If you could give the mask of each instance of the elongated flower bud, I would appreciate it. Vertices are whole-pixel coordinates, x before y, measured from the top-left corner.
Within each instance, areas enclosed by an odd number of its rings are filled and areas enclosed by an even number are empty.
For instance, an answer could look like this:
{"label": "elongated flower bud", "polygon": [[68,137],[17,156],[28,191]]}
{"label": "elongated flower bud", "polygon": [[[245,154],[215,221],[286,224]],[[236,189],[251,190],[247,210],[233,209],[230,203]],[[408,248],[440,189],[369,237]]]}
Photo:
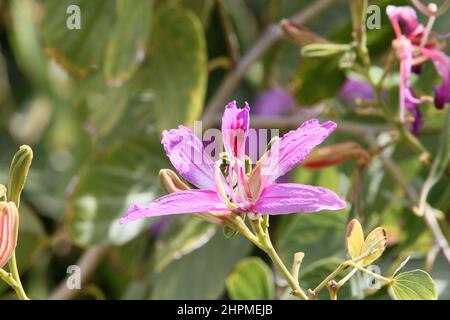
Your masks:
{"label": "elongated flower bud", "polygon": [[294,43],[300,46],[304,46],[313,43],[329,43],[329,41],[319,36],[303,26],[298,26],[286,19],[285,19],[280,22],[280,24],[285,34],[289,40],[290,40]]}
{"label": "elongated flower bud", "polygon": [[358,165],[364,165],[370,162],[370,156],[368,152],[361,148],[359,144],[352,142],[345,142],[317,149],[311,153],[308,157],[303,163],[303,167],[310,169],[318,169],[338,164],[343,162],[349,159],[353,159]]}
{"label": "elongated flower bud", "polygon": [[0,269],[7,263],[11,256],[16,246],[17,242],[19,222],[19,216],[17,208],[14,202],[0,202]]}
{"label": "elongated flower bud", "polygon": [[161,169],[159,173],[159,177],[160,183],[163,188],[167,193],[171,193],[178,192],[184,190],[190,190],[189,186],[184,183],[178,176],[175,172],[169,169]]}
{"label": "elongated flower bud", "polygon": [[11,165],[9,175],[8,200],[14,202],[19,207],[21,193],[25,184],[26,180],[33,157],[33,153],[31,148],[26,145],[22,145],[19,149],[14,156]]}

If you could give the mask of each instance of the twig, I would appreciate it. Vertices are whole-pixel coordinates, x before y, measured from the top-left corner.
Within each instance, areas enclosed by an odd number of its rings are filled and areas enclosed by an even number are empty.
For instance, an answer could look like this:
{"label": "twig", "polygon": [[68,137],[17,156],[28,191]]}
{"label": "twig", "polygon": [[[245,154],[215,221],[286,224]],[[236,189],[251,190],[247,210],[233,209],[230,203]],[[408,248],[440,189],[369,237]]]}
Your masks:
{"label": "twig", "polygon": [[224,7],[223,0],[216,0],[216,5],[220,20],[223,29],[227,47],[231,60],[235,64],[238,60],[240,56],[239,51],[239,46],[236,34],[233,29],[226,12]]}
{"label": "twig", "polygon": [[[403,189],[406,195],[415,207],[418,205],[420,199],[418,193],[412,188],[410,184],[406,179],[400,169],[391,158],[386,157],[380,153],[379,158],[387,172],[392,176]],[[450,249],[449,244],[438,223],[437,219],[431,206],[427,204],[425,208],[424,216],[426,223],[432,234],[437,244],[442,251],[448,263],[450,264]],[[376,143],[373,138],[367,139],[369,144],[376,147]]]}
{"label": "twig", "polygon": [[[203,119],[205,121],[211,121],[225,104],[225,102],[233,91],[249,67],[264,54],[267,50],[284,36],[281,26],[277,24],[271,24],[266,30],[258,39],[250,51],[245,54],[238,62],[235,67],[225,78],[219,87],[219,88],[207,104]],[[299,12],[299,13],[290,18],[291,21],[297,24],[304,24],[319,14],[331,5],[336,0],[318,0]]]}
{"label": "twig", "polygon": [[[91,248],[86,250],[75,264],[80,267],[81,273],[81,277],[80,281],[82,287],[89,279],[104,256],[107,252],[109,248],[108,246],[95,246]],[[49,299],[54,300],[66,300],[73,299],[79,294],[81,290],[73,289],[69,289],[67,286],[67,279],[66,277],[50,295]]]}

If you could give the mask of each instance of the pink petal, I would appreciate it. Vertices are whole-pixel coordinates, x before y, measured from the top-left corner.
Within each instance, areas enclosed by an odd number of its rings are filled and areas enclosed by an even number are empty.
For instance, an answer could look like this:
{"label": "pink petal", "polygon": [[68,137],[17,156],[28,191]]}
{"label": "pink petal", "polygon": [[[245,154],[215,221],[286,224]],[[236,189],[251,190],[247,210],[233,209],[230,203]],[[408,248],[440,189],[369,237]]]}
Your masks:
{"label": "pink petal", "polygon": [[244,108],[239,109],[236,105],[236,101],[231,101],[225,108],[224,114],[222,120],[222,131],[224,147],[226,152],[231,156],[241,159],[243,159],[245,152],[245,141],[247,137],[248,133],[249,125],[249,108],[248,104],[245,104]]}
{"label": "pink petal", "polygon": [[308,213],[315,212],[322,210],[338,210],[346,207],[346,203],[342,200],[332,191],[328,189],[320,187],[290,183],[286,183],[282,184],[273,184],[266,187],[262,192],[260,197],[254,205],[253,210],[258,213],[264,213],[274,215],[302,212]]}
{"label": "pink petal", "polygon": [[313,148],[325,140],[336,128],[336,124],[331,121],[321,124],[316,119],[312,119],[303,123],[297,130],[291,131],[273,143],[272,147],[265,157],[261,161],[261,173],[262,187],[275,181],[278,177],[282,176],[299,164],[309,155]]}
{"label": "pink petal", "polygon": [[214,175],[214,162],[204,151],[203,143],[193,134],[192,130],[180,125],[178,129],[164,130],[163,133],[162,143],[168,157],[173,165],[183,178],[199,188],[206,189],[215,190]]}
{"label": "pink petal", "polygon": [[442,79],[442,83],[434,88],[435,96],[435,106],[439,109],[443,109],[445,104],[450,102],[450,57],[448,56],[442,51],[423,48],[422,54],[430,59],[433,63],[437,72]]}
{"label": "pink petal", "polygon": [[386,12],[392,24],[398,38],[402,33],[399,23],[402,23],[404,30],[405,35],[408,36],[412,34],[416,29],[419,25],[417,18],[416,12],[412,7],[408,6],[401,6],[399,7],[391,5],[387,5]]}
{"label": "pink petal", "polygon": [[196,213],[212,211],[229,211],[215,191],[194,189],[195,190],[186,190],[166,195],[157,199],[151,203],[145,206],[137,205],[132,205],[120,220],[121,224],[147,217],[151,217],[191,213]]}

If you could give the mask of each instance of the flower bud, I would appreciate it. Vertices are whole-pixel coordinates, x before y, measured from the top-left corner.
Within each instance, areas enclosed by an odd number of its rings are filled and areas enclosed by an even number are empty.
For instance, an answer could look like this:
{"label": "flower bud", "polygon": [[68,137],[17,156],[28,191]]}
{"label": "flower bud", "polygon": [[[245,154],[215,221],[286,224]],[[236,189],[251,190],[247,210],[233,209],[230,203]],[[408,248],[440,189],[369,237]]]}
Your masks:
{"label": "flower bud", "polygon": [[316,34],[306,28],[302,26],[298,26],[286,19],[283,19],[280,23],[285,35],[294,43],[300,46],[302,46],[313,43],[328,43],[328,40],[322,38]]}
{"label": "flower bud", "polygon": [[24,187],[29,170],[33,157],[33,152],[31,148],[26,145],[22,145],[19,149],[13,158],[10,169],[9,176],[8,199],[9,201],[13,201],[18,207],[20,203],[20,199],[21,193]]}
{"label": "flower bud", "polygon": [[302,166],[309,169],[317,169],[341,163],[349,159],[353,160],[359,165],[364,165],[370,163],[370,155],[366,150],[362,149],[360,145],[356,143],[352,142],[348,142],[344,143],[341,143],[317,149],[311,153],[303,163]]}
{"label": "flower bud", "polygon": [[14,251],[17,243],[18,232],[19,222],[19,216],[17,208],[14,202],[0,202],[0,269],[7,263]]}
{"label": "flower bud", "polygon": [[313,43],[304,46],[301,50],[301,56],[311,58],[321,57],[325,57],[345,53],[351,50],[351,46],[347,44],[324,43]]}
{"label": "flower bud", "polygon": [[175,172],[169,169],[161,169],[159,173],[159,177],[160,183],[164,190],[168,193],[172,193],[184,190],[186,190],[190,189],[189,186],[184,183],[178,176]]}

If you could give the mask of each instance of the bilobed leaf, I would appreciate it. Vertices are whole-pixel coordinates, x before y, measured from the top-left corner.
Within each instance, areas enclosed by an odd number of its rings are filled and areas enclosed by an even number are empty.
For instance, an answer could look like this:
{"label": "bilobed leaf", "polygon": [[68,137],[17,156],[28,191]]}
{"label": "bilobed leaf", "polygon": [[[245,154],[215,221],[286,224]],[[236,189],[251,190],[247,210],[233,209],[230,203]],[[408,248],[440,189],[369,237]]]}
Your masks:
{"label": "bilobed leaf", "polygon": [[81,245],[108,244],[123,244],[135,237],[148,224],[151,219],[120,225],[118,220],[132,203],[144,204],[153,201],[160,193],[157,176],[160,168],[167,166],[163,156],[158,137],[147,137],[140,139],[135,139],[117,143],[105,151],[100,152],[87,162],[78,177],[68,199],[68,213],[66,224],[72,238],[75,242]]}
{"label": "bilobed leaf", "polygon": [[364,238],[363,231],[361,225],[358,220],[352,219],[349,223],[347,227],[346,237],[345,240],[348,251],[349,256],[354,259],[360,256],[361,254],[364,243]]}
{"label": "bilobed leaf", "polygon": [[385,229],[381,227],[378,227],[371,232],[366,238],[362,250],[362,255],[369,255],[363,259],[363,265],[369,265],[378,259],[383,253],[386,247],[387,243],[387,234]]}
{"label": "bilobed leaf", "polygon": [[273,274],[268,266],[259,258],[251,257],[243,260],[236,265],[235,269],[231,272],[226,281],[227,292],[231,299],[236,300],[270,300],[275,298]]}
{"label": "bilobed leaf", "polygon": [[[44,3],[43,34],[44,41],[47,53],[61,64],[72,72],[80,76],[84,76],[88,71],[99,66],[103,61],[108,38],[108,34],[114,22],[114,12],[116,1],[110,0],[63,0],[59,1],[45,0]],[[81,28],[73,30],[68,29],[66,23],[69,16],[66,11],[70,5],[76,5],[80,8],[81,14]]]}
{"label": "bilobed leaf", "polygon": [[437,294],[436,287],[432,279],[429,274],[422,270],[417,269],[411,271],[400,273],[394,277],[393,282],[391,285],[391,292],[395,300],[437,300]]}
{"label": "bilobed leaf", "polygon": [[205,40],[201,23],[197,17],[188,10],[175,6],[165,6],[157,12],[151,39],[151,52],[148,65],[143,68],[143,81],[147,83],[152,91],[154,102],[153,109],[158,120],[158,129],[167,129],[179,124],[186,124],[191,125],[199,116],[202,110],[206,90],[207,78],[207,56]]}
{"label": "bilobed leaf", "polygon": [[116,82],[122,82],[130,78],[138,66],[144,60],[147,43],[149,39],[151,20],[152,0],[129,1],[127,0],[116,0],[116,21],[110,33],[106,49],[104,71],[107,79]]}

